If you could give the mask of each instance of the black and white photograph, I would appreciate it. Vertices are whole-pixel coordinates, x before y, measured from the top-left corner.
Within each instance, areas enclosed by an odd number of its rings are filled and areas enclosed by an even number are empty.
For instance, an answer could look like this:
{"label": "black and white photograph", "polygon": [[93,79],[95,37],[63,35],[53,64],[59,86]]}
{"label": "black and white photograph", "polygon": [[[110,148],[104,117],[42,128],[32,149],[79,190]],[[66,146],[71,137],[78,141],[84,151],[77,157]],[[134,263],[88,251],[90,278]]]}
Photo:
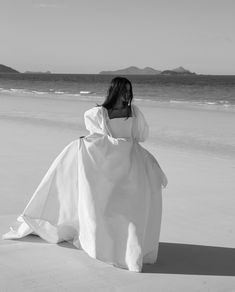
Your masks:
{"label": "black and white photograph", "polygon": [[235,292],[235,2],[231,0],[22,0],[0,0],[0,251],[0,292],[198,292]]}

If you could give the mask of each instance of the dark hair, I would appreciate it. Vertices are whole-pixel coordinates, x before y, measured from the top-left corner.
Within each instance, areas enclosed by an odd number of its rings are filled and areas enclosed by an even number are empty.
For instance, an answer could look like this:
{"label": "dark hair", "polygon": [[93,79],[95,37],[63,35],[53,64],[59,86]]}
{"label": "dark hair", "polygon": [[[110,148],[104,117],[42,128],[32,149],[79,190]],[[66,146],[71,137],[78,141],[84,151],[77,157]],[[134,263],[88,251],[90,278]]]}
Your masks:
{"label": "dark hair", "polygon": [[[125,96],[129,93],[128,97],[127,96],[126,101],[123,101],[123,106],[128,108],[127,119],[130,115],[131,109],[131,104],[133,97],[132,85],[130,81],[126,78],[122,77],[116,77],[111,80],[111,83],[108,89],[106,98],[102,104],[97,106],[102,106],[106,108],[107,110],[110,109],[112,110],[113,107],[121,96]],[[128,91],[126,87],[127,83],[131,87],[129,92]]]}

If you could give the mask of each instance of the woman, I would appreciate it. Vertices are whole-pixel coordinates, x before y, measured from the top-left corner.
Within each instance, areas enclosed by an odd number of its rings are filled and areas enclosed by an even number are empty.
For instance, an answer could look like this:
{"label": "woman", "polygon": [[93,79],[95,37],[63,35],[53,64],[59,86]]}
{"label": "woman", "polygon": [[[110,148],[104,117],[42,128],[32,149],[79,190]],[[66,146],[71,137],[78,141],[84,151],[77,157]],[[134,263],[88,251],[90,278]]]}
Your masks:
{"label": "woman", "polygon": [[167,179],[156,160],[148,151],[139,144],[147,138],[149,131],[145,118],[137,106],[132,104],[133,95],[131,82],[127,78],[117,77],[112,80],[105,100],[102,105],[96,106],[85,112],[84,116],[86,128],[90,133],[86,136],[81,137],[67,145],[54,161],[47,172],[24,210],[8,233],[3,235],[3,239],[12,239],[21,238],[31,233],[35,234],[51,243],[57,243],[63,241],[69,241],[77,247],[82,249],[92,257],[121,268],[137,272],[141,272],[144,263],[155,263],[157,258],[161,219],[162,205],[161,197],[162,187],[167,186]]}

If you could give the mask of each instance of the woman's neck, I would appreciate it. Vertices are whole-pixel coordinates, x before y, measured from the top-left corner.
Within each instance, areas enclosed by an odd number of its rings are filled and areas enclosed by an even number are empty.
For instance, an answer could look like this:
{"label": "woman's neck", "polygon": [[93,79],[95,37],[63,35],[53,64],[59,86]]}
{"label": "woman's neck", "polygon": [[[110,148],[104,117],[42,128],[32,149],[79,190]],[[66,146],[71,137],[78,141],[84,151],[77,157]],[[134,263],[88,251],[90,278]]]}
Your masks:
{"label": "woman's neck", "polygon": [[121,108],[112,108],[108,109],[108,114],[110,119],[115,118],[126,117],[130,117],[132,116],[132,112],[130,107],[128,106]]}

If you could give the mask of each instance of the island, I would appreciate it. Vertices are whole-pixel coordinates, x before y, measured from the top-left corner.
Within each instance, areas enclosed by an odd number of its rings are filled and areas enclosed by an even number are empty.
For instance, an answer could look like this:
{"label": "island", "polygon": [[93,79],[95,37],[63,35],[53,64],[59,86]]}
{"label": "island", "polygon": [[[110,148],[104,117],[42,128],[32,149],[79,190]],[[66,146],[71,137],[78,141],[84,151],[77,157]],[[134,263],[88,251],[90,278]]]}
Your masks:
{"label": "island", "polygon": [[181,66],[174,69],[170,70],[165,70],[160,73],[162,75],[196,75],[196,73],[194,72],[192,72],[186,69]]}
{"label": "island", "polygon": [[20,72],[10,67],[6,66],[2,64],[0,64],[0,73],[20,73]]}
{"label": "island", "polygon": [[44,72],[38,71],[25,71],[24,74],[51,74],[51,72],[49,71]]}
{"label": "island", "polygon": [[161,73],[161,71],[160,70],[156,70],[150,67],[146,67],[142,69],[135,66],[131,66],[123,69],[112,71],[102,71],[98,74],[107,75],[156,75]]}
{"label": "island", "polygon": [[102,71],[98,74],[107,75],[197,75],[197,74],[186,69],[181,66],[174,69],[169,70],[165,70],[161,71],[150,67],[146,67],[142,69],[135,66],[131,66],[126,68],[112,71]]}

